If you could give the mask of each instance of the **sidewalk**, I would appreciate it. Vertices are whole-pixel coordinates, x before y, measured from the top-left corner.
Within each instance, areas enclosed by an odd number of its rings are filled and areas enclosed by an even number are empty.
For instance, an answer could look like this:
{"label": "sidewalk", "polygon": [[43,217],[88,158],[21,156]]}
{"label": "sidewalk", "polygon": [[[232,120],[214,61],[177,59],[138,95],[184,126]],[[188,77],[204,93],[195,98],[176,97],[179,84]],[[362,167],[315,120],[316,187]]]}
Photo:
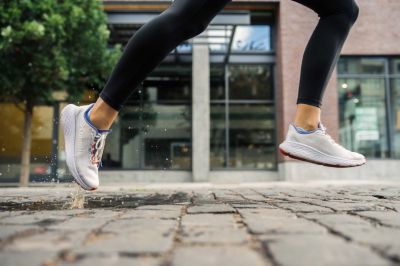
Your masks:
{"label": "sidewalk", "polygon": [[87,193],[79,190],[74,186],[66,187],[0,188],[0,265],[163,265],[189,266],[204,265],[232,266],[283,265],[305,266],[318,265],[400,265],[400,183],[334,183],[330,184],[316,183],[301,184],[285,183],[265,183],[261,184],[231,185],[191,184],[106,186],[93,193]]}

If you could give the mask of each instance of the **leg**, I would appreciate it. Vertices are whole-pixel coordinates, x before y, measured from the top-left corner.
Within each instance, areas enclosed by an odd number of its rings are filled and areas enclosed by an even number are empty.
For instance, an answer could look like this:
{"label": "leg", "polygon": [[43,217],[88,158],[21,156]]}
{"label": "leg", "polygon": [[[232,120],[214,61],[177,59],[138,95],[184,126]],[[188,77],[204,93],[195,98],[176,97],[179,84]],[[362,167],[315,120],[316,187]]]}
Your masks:
{"label": "leg", "polygon": [[320,121],[320,107],[325,88],[331,76],[333,70],[336,65],[340,52],[351,28],[358,16],[358,7],[353,0],[332,0],[328,1],[314,0],[293,0],[308,7],[315,11],[319,15],[320,19],[313,33],[305,50],[302,64],[299,90],[297,102],[297,111],[295,121],[296,124],[308,130],[315,129]]}
{"label": "leg", "polygon": [[142,81],[179,43],[200,33],[205,29],[212,19],[230,0],[175,0],[166,11],[139,29],[130,40],[105,87],[101,93],[100,97],[94,105],[78,106],[71,104],[66,106],[61,113],[61,119],[64,135],[66,150],[66,160],[68,167],[76,182],[83,188],[87,190],[95,190],[99,185],[98,169],[101,165],[101,160],[105,145],[106,136],[111,131],[108,130],[123,104]]}
{"label": "leg", "polygon": [[131,38],[126,47],[121,58],[113,71],[98,100],[90,114],[90,118],[95,126],[102,129],[109,128],[124,103],[146,77],[174,48],[182,42],[195,36],[204,31],[210,22],[215,16],[230,0],[175,0],[168,9],[163,12],[157,17],[141,27]]}
{"label": "leg", "polygon": [[351,167],[363,165],[367,162],[363,155],[348,150],[338,144],[326,133],[326,129],[320,122],[320,110],[321,102],[325,88],[335,66],[342,47],[351,27],[355,21],[358,15],[358,8],[354,0],[294,0],[312,9],[319,14],[320,20],[311,37],[304,54],[301,71],[300,85],[297,103],[297,111],[295,120],[295,124],[290,124],[289,129],[284,142],[279,145],[280,151],[285,155],[297,159],[327,166],[338,167]]}

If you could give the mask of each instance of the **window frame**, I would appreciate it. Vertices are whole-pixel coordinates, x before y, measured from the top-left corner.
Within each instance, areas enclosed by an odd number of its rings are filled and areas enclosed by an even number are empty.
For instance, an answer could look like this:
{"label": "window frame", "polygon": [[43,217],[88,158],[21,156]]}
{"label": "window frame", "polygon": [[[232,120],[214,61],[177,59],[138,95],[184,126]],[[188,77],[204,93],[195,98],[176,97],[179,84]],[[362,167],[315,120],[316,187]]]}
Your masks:
{"label": "window frame", "polygon": [[[392,79],[400,79],[400,74],[392,74],[390,68],[390,63],[395,59],[399,59],[399,56],[341,56],[339,60],[344,59],[348,60],[357,59],[371,59],[382,60],[384,63],[384,74],[367,74],[345,73],[347,74],[340,73],[337,69],[337,80],[340,79],[383,79],[385,88],[384,87],[385,109],[386,131],[387,137],[388,153],[389,157],[384,159],[396,159],[394,149],[395,134],[393,128],[393,116],[392,112],[393,108],[392,103],[392,92],[393,90],[391,82]],[[382,159],[380,158],[373,158],[376,159]]]}

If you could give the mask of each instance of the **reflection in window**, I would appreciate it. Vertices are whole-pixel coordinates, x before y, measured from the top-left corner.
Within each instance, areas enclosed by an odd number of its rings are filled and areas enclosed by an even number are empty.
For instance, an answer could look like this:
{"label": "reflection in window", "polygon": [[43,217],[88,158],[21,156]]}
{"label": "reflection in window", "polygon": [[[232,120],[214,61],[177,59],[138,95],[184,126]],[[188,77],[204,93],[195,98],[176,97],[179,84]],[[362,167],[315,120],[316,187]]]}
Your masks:
{"label": "reflection in window", "polygon": [[234,36],[232,46],[232,51],[240,51],[244,52],[251,51],[270,51],[271,49],[270,31],[271,29],[269,25],[250,25],[248,26],[237,26]]}
{"label": "reflection in window", "polygon": [[[393,154],[395,158],[400,159],[400,78],[395,78],[391,80],[391,86],[392,92],[391,96],[392,116],[392,128],[391,128],[393,135],[394,139],[393,144]],[[398,60],[399,64],[398,64],[400,67],[400,60]]]}
{"label": "reflection in window", "polygon": [[211,129],[210,136],[210,169],[220,169],[225,167],[227,163],[226,157],[227,153],[226,140],[226,127],[225,108],[225,104],[211,104],[210,113],[211,118],[210,125]]}
{"label": "reflection in window", "polygon": [[274,114],[274,107],[269,105],[241,104],[231,104],[229,108],[229,160],[228,164],[230,168],[245,169],[273,169],[275,166],[275,155],[274,132],[275,125]]}
{"label": "reflection in window", "polygon": [[400,59],[392,59],[391,62],[390,72],[391,74],[400,75]]}
{"label": "reflection in window", "polygon": [[369,157],[381,158],[385,158],[389,156],[388,143],[388,137],[386,129],[385,96],[385,88],[384,79],[358,79],[338,79],[339,90],[340,122],[340,140],[343,145],[351,150],[359,152]]}
{"label": "reflection in window", "polygon": [[375,158],[400,158],[400,58],[370,57],[365,58],[359,57],[344,57],[339,60],[338,67],[338,82],[340,113],[340,140],[347,147],[365,154],[370,157]]}
{"label": "reflection in window", "polygon": [[209,43],[210,51],[213,52],[226,52],[230,41],[234,26],[230,25],[218,25],[213,26],[209,26],[208,30],[207,31],[207,42]]}
{"label": "reflection in window", "polygon": [[[2,118],[0,121],[0,126],[4,129],[0,133],[0,182],[10,181],[17,182],[19,178],[21,169],[21,157],[23,142],[24,113],[12,103],[0,103],[0,111]],[[53,107],[49,106],[35,106],[33,111],[32,124],[31,158],[30,171],[30,178],[34,180],[41,180],[48,179],[50,172],[51,151],[53,123],[48,123],[53,120]]]}
{"label": "reflection in window", "polygon": [[191,84],[190,65],[165,70],[165,66],[160,66],[157,70],[164,69],[160,72],[156,70],[147,78],[142,87],[133,94],[128,103],[121,112],[117,121],[113,126],[113,132],[109,135],[104,153],[103,165],[108,168],[116,168],[142,170],[191,170],[191,108],[190,104],[191,98]]}
{"label": "reflection in window", "polygon": [[[275,136],[275,116],[273,100],[273,96],[272,77],[271,72],[272,66],[268,65],[228,65],[228,73],[225,73],[223,65],[211,65],[211,152],[210,157],[211,169],[276,169]],[[225,75],[228,75],[228,95],[225,94]]]}
{"label": "reflection in window", "polygon": [[264,65],[229,65],[229,93],[230,99],[236,99],[234,100],[242,99],[273,100],[272,79],[272,70],[270,66]]}
{"label": "reflection in window", "polygon": [[[230,51],[234,53],[269,52],[272,50],[271,43],[271,26],[266,24],[262,25],[247,25],[243,26],[229,25],[211,25],[200,35],[196,37],[197,41],[208,44],[211,53],[224,53],[228,52],[229,44],[231,44]],[[177,46],[176,51],[179,53],[190,53],[192,50],[192,39],[182,43]],[[233,43],[230,43],[231,39]]]}
{"label": "reflection in window", "polygon": [[385,60],[381,58],[341,58],[338,64],[338,73],[341,74],[384,74],[385,72]]}

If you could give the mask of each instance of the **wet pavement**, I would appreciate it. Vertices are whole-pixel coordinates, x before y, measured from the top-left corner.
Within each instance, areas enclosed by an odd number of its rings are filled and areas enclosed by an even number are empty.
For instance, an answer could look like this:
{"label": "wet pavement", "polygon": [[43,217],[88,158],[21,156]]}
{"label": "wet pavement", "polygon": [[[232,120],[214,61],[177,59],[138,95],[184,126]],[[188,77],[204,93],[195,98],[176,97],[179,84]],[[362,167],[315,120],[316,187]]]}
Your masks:
{"label": "wet pavement", "polygon": [[74,187],[61,186],[24,188],[0,188],[0,265],[192,265],[351,265],[400,265],[400,183],[340,183],[328,184],[318,183],[299,184],[289,183],[273,183],[233,185],[191,184],[104,186],[96,192],[84,192]]}

